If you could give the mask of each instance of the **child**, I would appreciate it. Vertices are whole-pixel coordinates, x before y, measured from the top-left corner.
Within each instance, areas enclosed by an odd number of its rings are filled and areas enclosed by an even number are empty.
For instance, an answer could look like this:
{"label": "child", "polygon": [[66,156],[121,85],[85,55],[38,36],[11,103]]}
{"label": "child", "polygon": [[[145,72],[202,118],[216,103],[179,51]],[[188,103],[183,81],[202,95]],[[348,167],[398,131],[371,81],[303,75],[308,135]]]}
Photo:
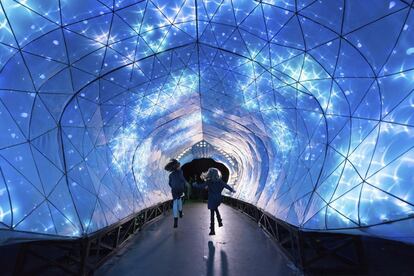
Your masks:
{"label": "child", "polygon": [[214,215],[216,213],[219,227],[223,227],[222,219],[220,214],[218,208],[221,202],[221,193],[224,188],[228,189],[232,192],[235,192],[233,188],[226,184],[221,178],[221,174],[219,170],[215,168],[211,168],[206,172],[202,173],[201,178],[206,182],[198,184],[192,184],[198,188],[208,188],[208,209],[210,209],[210,231],[209,235],[215,235],[214,220]]}
{"label": "child", "polygon": [[185,190],[186,185],[186,181],[183,175],[183,173],[180,167],[180,162],[175,159],[170,159],[170,162],[165,166],[165,170],[170,171],[169,180],[169,186],[171,187],[171,191],[173,199],[173,204],[174,228],[177,228],[178,224],[178,214],[181,218],[183,217],[182,206],[182,196]]}

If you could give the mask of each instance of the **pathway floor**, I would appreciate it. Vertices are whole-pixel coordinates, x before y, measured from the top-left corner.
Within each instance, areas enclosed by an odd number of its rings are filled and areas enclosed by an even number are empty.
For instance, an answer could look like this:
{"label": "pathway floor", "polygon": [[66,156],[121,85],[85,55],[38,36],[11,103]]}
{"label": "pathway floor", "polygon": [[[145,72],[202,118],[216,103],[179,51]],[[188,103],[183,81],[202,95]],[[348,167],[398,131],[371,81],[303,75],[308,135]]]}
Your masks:
{"label": "pathway floor", "polygon": [[220,228],[216,227],[216,236],[209,236],[209,211],[205,203],[185,203],[184,208],[184,217],[179,220],[178,228],[174,229],[171,212],[167,215],[148,225],[119,252],[109,260],[97,271],[95,275],[112,275],[121,276],[125,275],[156,276],[168,275],[193,276],[233,275],[238,276],[303,275],[286,257],[272,239],[267,236],[252,220],[238,211],[222,204],[219,209],[222,215],[224,226]]}

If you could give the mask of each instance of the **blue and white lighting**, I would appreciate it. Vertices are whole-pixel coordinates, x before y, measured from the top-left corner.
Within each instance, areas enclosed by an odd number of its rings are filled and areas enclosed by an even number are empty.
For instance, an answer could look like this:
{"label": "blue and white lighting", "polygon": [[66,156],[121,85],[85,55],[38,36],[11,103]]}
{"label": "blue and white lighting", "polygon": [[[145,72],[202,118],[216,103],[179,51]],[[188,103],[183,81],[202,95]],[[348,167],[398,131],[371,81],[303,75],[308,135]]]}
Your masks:
{"label": "blue and white lighting", "polygon": [[76,237],[87,235],[112,224],[146,207],[170,199],[167,174],[162,168],[170,157],[186,159],[197,155],[191,149],[202,143],[211,147],[210,157],[227,164],[231,172],[230,181],[237,191],[233,196],[256,205],[277,217],[305,230],[343,231],[414,242],[414,16],[411,1],[371,1],[223,0],[65,0],[57,1],[1,0],[0,5],[0,231],[16,237]]}

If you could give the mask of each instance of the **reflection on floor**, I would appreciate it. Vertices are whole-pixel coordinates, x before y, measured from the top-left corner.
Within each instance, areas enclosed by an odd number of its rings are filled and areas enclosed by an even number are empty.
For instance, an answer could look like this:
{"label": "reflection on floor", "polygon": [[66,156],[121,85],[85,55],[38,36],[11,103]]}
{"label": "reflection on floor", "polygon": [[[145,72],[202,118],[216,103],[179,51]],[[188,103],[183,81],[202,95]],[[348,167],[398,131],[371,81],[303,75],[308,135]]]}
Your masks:
{"label": "reflection on floor", "polygon": [[208,236],[209,228],[209,212],[205,203],[190,203],[184,205],[184,218],[179,220],[179,225],[177,229],[172,228],[173,220],[170,214],[146,227],[122,250],[99,269],[95,275],[149,275],[153,276],[164,275],[189,275],[193,276],[204,275],[235,275],[239,276],[250,275],[258,276],[263,275],[301,275],[300,271],[286,258],[274,242],[268,237],[263,232],[255,223],[244,215],[229,207],[221,204],[220,209],[222,214],[224,227],[216,229],[216,236]]}

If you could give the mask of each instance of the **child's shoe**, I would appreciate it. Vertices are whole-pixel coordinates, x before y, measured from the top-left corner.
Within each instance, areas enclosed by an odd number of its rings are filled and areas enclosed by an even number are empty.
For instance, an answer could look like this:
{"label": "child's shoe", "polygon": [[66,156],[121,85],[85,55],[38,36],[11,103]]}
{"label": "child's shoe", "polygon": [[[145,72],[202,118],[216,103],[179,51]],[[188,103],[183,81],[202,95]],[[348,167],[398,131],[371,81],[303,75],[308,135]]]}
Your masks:
{"label": "child's shoe", "polygon": [[210,231],[209,235],[215,235],[215,230],[214,223],[211,223],[210,226]]}

